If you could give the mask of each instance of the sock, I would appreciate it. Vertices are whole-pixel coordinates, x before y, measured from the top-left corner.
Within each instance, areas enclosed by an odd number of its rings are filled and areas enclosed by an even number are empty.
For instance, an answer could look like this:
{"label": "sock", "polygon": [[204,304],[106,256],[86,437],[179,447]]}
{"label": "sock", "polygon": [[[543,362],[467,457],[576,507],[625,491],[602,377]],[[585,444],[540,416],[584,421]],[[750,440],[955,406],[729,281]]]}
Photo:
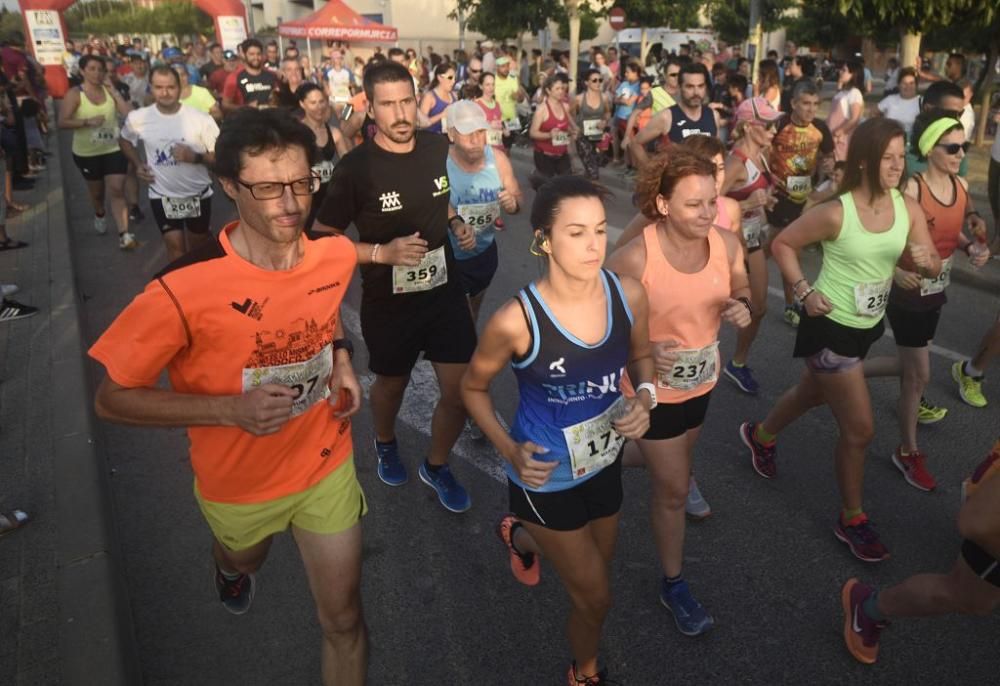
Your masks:
{"label": "sock", "polygon": [[766,431],[762,423],[757,423],[754,432],[754,438],[763,444],[770,445],[774,443],[776,439],[776,434],[772,434]]}
{"label": "sock", "polygon": [[392,440],[388,441],[381,441],[377,438],[376,437],[375,442],[377,446],[390,446],[396,443],[396,439],[394,437]]}
{"label": "sock", "polygon": [[841,518],[842,523],[846,525],[846,523],[850,521],[864,512],[862,507],[852,508],[854,509],[843,508]]}
{"label": "sock", "polygon": [[733,367],[737,368],[741,368],[745,367],[745,362],[743,363],[739,363],[734,360],[730,360]]}
{"label": "sock", "polygon": [[511,546],[515,552],[520,556],[525,563],[529,566],[534,558],[534,554],[522,552],[516,545],[516,532],[523,526],[520,522],[516,522],[512,525],[510,534],[511,542]]}
{"label": "sock", "polygon": [[978,369],[972,365],[971,360],[967,360],[963,365],[962,369],[963,373],[969,376],[974,378],[979,379],[983,377],[983,371]]}
{"label": "sock", "polygon": [[225,570],[217,564],[217,568],[219,572],[226,580],[231,581],[235,581],[240,578],[243,574],[236,572],[229,572]]}
{"label": "sock", "polygon": [[444,465],[434,465],[425,460],[425,464],[424,465],[426,470],[431,473],[435,473],[439,472]]}
{"label": "sock", "polygon": [[886,617],[878,610],[878,591],[876,590],[863,602],[862,607],[863,612],[872,620],[880,623],[886,621]]}
{"label": "sock", "polygon": [[671,589],[675,586],[683,581],[683,577],[682,574],[678,574],[677,576],[671,577],[664,575],[664,580],[667,590]]}

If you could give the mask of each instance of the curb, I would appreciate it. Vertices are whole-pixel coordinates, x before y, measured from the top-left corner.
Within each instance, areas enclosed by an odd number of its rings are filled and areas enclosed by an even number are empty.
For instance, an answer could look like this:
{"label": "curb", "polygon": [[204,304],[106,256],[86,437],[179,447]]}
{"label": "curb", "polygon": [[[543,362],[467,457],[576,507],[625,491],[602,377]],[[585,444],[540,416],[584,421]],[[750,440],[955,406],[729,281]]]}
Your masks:
{"label": "curb", "polygon": [[57,582],[60,625],[59,648],[62,682],[72,685],[132,686],[143,682],[115,526],[108,469],[105,461],[95,448],[92,392],[86,369],[80,305],[73,251],[73,239],[64,192],[69,174],[76,174],[75,166],[61,161],[61,147],[69,134],[58,130],[52,139],[50,164],[60,167],[62,188],[50,190],[47,209],[50,235],[50,280],[52,343],[52,377],[60,386],[51,408],[56,467],[54,477],[57,528]]}
{"label": "curb", "polygon": [[[986,293],[1000,295],[1000,269],[994,267],[990,270],[990,265],[978,270],[973,268],[962,258],[955,262],[951,277],[954,282],[979,290]],[[630,195],[633,191],[632,187],[620,174],[603,167],[599,183],[605,186],[622,191]],[[509,153],[511,158],[530,165],[535,164],[529,147],[514,146]],[[988,207],[988,202],[980,196],[976,205]]]}

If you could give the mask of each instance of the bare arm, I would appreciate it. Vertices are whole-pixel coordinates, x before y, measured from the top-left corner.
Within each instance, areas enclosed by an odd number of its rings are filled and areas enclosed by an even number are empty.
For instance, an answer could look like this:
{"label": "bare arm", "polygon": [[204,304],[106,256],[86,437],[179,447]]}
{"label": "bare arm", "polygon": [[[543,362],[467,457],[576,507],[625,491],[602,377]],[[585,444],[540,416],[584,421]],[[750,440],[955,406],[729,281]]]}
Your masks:
{"label": "bare arm", "polygon": [[521,208],[522,193],[509,159],[505,153],[498,151],[494,151],[496,165],[500,176],[502,187],[498,199],[504,211],[508,214],[517,214]]}
{"label": "bare arm", "polygon": [[331,132],[336,150],[339,157],[345,156],[353,147],[352,143],[347,138],[338,128],[332,128]]}
{"label": "bare arm", "polygon": [[552,132],[542,132],[540,128],[546,117],[546,112],[540,105],[533,115],[529,130],[529,137],[534,140],[551,140],[552,136]]}
{"label": "bare arm", "polygon": [[75,118],[75,114],[79,107],[80,103],[80,92],[78,88],[72,88],[67,92],[60,105],[58,120],[59,128],[68,129],[75,129],[95,126],[99,125],[98,117],[83,119]]}
{"label": "bare arm", "polygon": [[620,249],[642,233],[643,229],[648,225],[655,222],[655,220],[650,219],[641,212],[637,212],[624,229],[622,234],[614,245],[614,251]]}

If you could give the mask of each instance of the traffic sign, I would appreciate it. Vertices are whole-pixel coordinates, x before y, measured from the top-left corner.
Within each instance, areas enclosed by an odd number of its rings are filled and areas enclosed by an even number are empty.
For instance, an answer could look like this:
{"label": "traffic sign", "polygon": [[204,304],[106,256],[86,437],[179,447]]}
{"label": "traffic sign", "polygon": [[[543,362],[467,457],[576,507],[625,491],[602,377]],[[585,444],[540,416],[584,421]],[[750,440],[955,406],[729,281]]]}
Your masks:
{"label": "traffic sign", "polygon": [[626,20],[626,13],[624,9],[620,7],[615,7],[610,10],[609,15],[609,23],[612,29],[619,31],[625,28]]}

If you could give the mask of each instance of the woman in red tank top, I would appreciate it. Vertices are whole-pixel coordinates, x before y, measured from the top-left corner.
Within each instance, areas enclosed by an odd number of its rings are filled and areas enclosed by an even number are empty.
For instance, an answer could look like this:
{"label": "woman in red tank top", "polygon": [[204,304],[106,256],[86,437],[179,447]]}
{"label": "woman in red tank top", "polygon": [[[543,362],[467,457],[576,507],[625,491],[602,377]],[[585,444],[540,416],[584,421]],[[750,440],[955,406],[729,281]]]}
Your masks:
{"label": "woman in red tank top", "polygon": [[548,77],[543,86],[543,100],[534,113],[528,135],[533,141],[535,170],[531,178],[532,186],[536,189],[549,178],[571,174],[571,168],[569,153],[570,139],[576,135],[576,128],[571,118],[569,110],[565,103],[570,79],[564,74],[558,73]]}
{"label": "woman in red tank top", "polygon": [[929,232],[942,261],[941,273],[934,279],[921,278],[906,251],[897,265],[886,311],[897,345],[897,356],[870,358],[864,362],[865,376],[900,376],[900,395],[898,407],[900,443],[890,458],[909,483],[920,490],[929,491],[936,487],[935,480],[926,465],[926,455],[920,451],[917,441],[917,423],[929,424],[943,419],[948,410],[932,406],[922,396],[930,375],[929,345],[934,336],[943,305],[947,302],[946,292],[956,251],[965,252],[974,266],[980,267],[990,258],[984,235],[981,240],[971,240],[962,231],[971,203],[965,179],[958,176],[959,167],[965,155],[965,131],[958,119],[920,114],[915,122],[911,136],[913,152],[928,163],[927,171],[910,178],[905,189],[906,194],[917,200],[926,215]]}

